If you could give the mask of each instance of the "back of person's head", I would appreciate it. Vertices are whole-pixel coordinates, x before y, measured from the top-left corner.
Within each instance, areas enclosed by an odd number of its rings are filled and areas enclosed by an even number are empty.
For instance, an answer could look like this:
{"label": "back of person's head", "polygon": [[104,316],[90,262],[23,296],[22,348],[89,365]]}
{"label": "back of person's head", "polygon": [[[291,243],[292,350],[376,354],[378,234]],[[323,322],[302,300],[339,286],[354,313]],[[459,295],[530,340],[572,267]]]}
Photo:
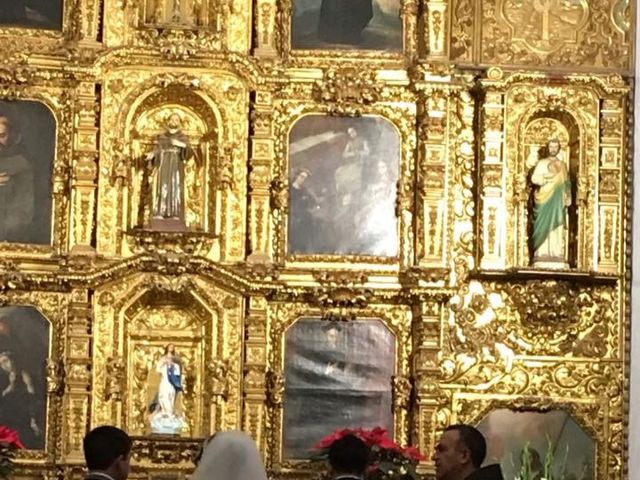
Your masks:
{"label": "back of person's head", "polygon": [[368,466],[370,454],[370,450],[366,443],[356,436],[349,434],[333,442],[329,448],[328,456],[330,465],[335,474],[343,474],[362,475]]}
{"label": "back of person's head", "polygon": [[84,454],[87,466],[90,471],[107,471],[116,480],[122,480],[126,479],[129,473],[129,465],[132,442],[127,433],[120,429],[112,426],[101,426],[92,430],[84,437],[83,444]]}
{"label": "back of person's head", "polygon": [[486,457],[487,448],[485,439],[481,432],[472,426],[463,424],[457,424],[446,427],[445,431],[457,431],[459,435],[459,441],[463,446],[469,450],[472,464],[475,469],[480,468]]}
{"label": "back of person's head", "polygon": [[265,468],[254,440],[244,432],[236,431],[217,432],[209,438],[203,447],[200,458],[197,462],[197,467],[189,480],[267,480]]}

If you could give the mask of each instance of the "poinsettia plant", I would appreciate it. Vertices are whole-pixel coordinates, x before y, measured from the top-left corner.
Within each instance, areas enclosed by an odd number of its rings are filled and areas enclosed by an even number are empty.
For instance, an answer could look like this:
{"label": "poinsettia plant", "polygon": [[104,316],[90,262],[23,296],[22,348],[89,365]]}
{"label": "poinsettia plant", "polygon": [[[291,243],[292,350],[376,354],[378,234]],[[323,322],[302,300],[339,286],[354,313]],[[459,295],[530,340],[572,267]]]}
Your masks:
{"label": "poinsettia plant", "polygon": [[354,435],[364,441],[371,450],[371,455],[366,476],[367,480],[417,480],[421,478],[416,469],[418,463],[425,458],[415,446],[402,447],[391,439],[384,428],[376,427],[372,430],[360,429],[341,429],[323,438],[315,445],[313,458],[317,460],[325,460],[328,456],[329,449],[333,443],[347,435]]}
{"label": "poinsettia plant", "polygon": [[11,474],[16,451],[25,447],[20,440],[17,432],[5,426],[0,426],[0,479],[8,479]]}

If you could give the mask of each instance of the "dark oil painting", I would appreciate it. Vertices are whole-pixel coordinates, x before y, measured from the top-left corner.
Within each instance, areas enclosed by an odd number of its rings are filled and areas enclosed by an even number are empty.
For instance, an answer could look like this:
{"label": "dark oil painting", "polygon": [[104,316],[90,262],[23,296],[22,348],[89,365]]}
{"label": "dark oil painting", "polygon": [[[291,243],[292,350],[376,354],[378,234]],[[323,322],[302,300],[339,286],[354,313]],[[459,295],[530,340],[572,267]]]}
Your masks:
{"label": "dark oil painting", "polygon": [[52,168],[55,155],[56,135],[56,123],[50,110],[43,103],[32,101],[0,101],[0,242],[48,245],[51,241],[52,193]]}
{"label": "dark oil painting", "polygon": [[49,350],[50,324],[47,320],[36,308],[27,306],[0,307],[0,424],[16,430],[25,447],[29,449],[43,449],[45,445],[46,415],[46,367]]}
{"label": "dark oil painting", "polygon": [[305,318],[297,321],[286,333],[283,456],[289,459],[302,459],[311,457],[311,448],[323,437],[340,428],[366,428],[383,427],[393,436],[392,379],[395,374],[395,336],[378,320],[366,319],[345,323],[309,318]]}
{"label": "dark oil painting", "polygon": [[347,49],[378,50],[394,52],[402,50],[402,23],[400,17],[400,0],[294,0],[293,4],[291,41],[293,49]]}

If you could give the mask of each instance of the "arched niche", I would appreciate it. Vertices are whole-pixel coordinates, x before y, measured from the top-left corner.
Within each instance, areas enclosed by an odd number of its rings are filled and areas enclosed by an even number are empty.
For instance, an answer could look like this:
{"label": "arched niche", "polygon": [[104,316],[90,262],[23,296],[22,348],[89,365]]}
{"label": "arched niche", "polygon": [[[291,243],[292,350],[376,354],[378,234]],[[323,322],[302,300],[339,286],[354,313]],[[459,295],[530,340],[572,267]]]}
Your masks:
{"label": "arched niche", "polygon": [[16,430],[21,440],[27,449],[44,450],[47,436],[48,381],[48,369],[52,339],[52,324],[34,305],[0,307],[0,425]]}
{"label": "arched niche", "polygon": [[[595,460],[596,442],[566,410],[554,409],[542,411],[532,410],[514,410],[506,408],[497,408],[492,410],[478,423],[477,427],[487,439],[487,453],[485,464],[500,463],[504,478],[544,478],[545,463],[551,478],[574,478],[578,480],[595,480]],[[530,476],[523,475],[524,472],[531,472]]]}
{"label": "arched niche", "polygon": [[155,366],[168,343],[174,345],[181,362],[184,391],[177,397],[177,408],[183,412],[187,427],[180,434],[189,437],[202,436],[211,429],[208,408],[212,402],[211,389],[212,379],[206,375],[211,359],[218,356],[217,342],[222,341],[218,334],[223,315],[218,309],[207,306],[196,296],[187,292],[179,292],[147,290],[126,307],[123,314],[123,339],[122,346],[127,381],[126,396],[123,402],[124,410],[123,424],[132,435],[146,435],[150,433],[149,416],[150,403],[157,392],[159,376]]}
{"label": "arched niche", "polygon": [[160,89],[154,89],[134,105],[126,120],[128,138],[124,143],[131,146],[130,178],[129,205],[126,222],[129,228],[145,226],[149,224],[155,173],[149,169],[146,163],[146,157],[153,150],[157,137],[166,130],[167,117],[175,112],[182,120],[182,130],[187,136],[196,154],[185,164],[184,202],[186,227],[190,231],[213,232],[215,228],[216,209],[219,202],[216,193],[216,188],[220,183],[220,172],[218,166],[219,149],[221,134],[221,120],[219,112],[209,99],[192,90],[176,84]]}
{"label": "arched niche", "polygon": [[561,111],[538,111],[530,116],[524,126],[521,149],[524,154],[527,177],[528,194],[523,214],[525,218],[528,260],[530,264],[534,252],[532,243],[533,223],[532,219],[533,203],[533,186],[531,182],[531,175],[537,161],[549,155],[547,147],[549,140],[559,140],[561,151],[558,157],[563,160],[567,166],[571,183],[571,204],[567,210],[568,227],[565,236],[566,259],[569,267],[576,268],[578,263],[579,222],[578,207],[578,182],[581,172],[581,149],[580,128],[574,117],[569,112]]}
{"label": "arched niche", "polygon": [[361,319],[350,322],[335,322],[312,317],[300,317],[286,329],[284,343],[284,391],[282,433],[282,457],[289,460],[307,458],[313,446],[322,438],[341,428],[366,428],[383,427],[393,435],[394,427],[393,390],[393,377],[397,374],[396,335],[379,319]]}

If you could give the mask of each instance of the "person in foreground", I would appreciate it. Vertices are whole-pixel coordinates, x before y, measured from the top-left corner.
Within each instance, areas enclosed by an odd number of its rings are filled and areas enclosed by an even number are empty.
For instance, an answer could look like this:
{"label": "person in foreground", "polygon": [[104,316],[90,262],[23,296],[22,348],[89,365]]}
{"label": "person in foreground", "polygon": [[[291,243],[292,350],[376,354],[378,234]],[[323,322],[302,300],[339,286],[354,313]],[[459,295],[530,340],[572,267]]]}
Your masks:
{"label": "person in foreground", "polygon": [[368,465],[370,453],[369,447],[359,438],[353,435],[347,435],[333,442],[329,450],[328,455],[329,462],[331,469],[331,473],[333,480],[345,480],[349,479],[358,480],[362,480]]}
{"label": "person in foreground", "polygon": [[447,427],[437,445],[432,459],[436,462],[436,480],[503,480],[501,469],[498,464],[481,467],[487,452],[486,442],[482,434],[473,426],[459,424]]}
{"label": "person in foreground", "polygon": [[89,472],[84,480],[126,480],[130,471],[131,448],[132,444],[130,437],[121,429],[111,426],[100,426],[89,432],[85,437],[83,443],[84,455]]}
{"label": "person in foreground", "polygon": [[267,480],[266,472],[255,443],[246,433],[238,431],[229,431],[227,432],[220,432],[209,438],[205,444],[199,460],[195,460],[198,466],[189,480]]}

